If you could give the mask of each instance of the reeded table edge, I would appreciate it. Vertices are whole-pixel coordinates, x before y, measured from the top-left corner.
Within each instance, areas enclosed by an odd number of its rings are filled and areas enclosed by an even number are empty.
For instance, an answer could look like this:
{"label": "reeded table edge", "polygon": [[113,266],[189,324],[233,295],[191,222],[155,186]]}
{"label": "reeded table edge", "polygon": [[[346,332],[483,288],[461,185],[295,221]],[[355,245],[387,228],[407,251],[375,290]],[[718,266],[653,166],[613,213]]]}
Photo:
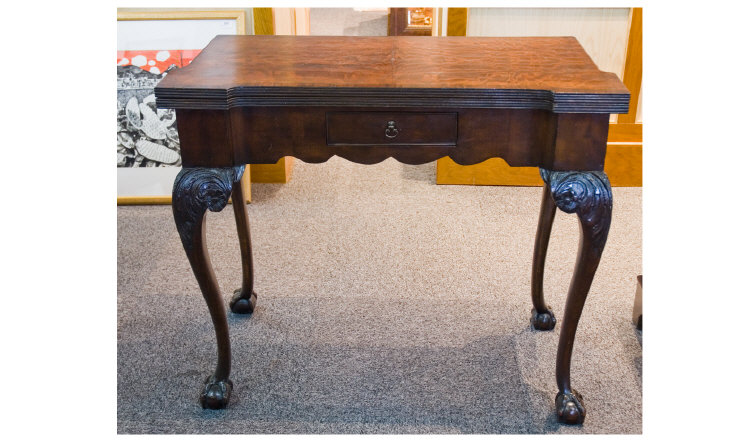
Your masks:
{"label": "reeded table edge", "polygon": [[514,89],[441,89],[419,88],[352,88],[330,87],[236,87],[228,89],[190,89],[161,88],[157,86],[155,90],[157,108],[227,110],[237,107],[280,106],[309,106],[375,108],[411,107],[418,108],[488,108],[541,109],[559,113],[628,113],[630,93],[597,94],[587,93],[556,93],[548,90]]}

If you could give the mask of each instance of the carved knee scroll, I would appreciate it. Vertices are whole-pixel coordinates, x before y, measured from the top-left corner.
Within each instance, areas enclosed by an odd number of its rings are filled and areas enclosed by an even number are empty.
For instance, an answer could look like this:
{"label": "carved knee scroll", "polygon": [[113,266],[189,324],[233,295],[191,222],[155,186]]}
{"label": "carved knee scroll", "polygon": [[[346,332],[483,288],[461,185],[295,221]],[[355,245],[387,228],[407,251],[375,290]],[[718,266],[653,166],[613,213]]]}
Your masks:
{"label": "carved knee scroll", "polygon": [[540,167],[541,177],[550,188],[551,194],[557,207],[565,213],[577,213],[582,226],[591,237],[592,248],[598,251],[600,255],[606,242],[611,218],[612,204],[612,193],[610,183],[605,173],[597,171],[549,171]]}
{"label": "carved knee scroll", "polygon": [[193,246],[192,234],[200,224],[207,209],[216,212],[222,210],[227,204],[232,192],[233,184],[239,181],[244,172],[245,165],[229,168],[183,168],[176,177],[173,192],[173,211],[181,239],[186,249]]}

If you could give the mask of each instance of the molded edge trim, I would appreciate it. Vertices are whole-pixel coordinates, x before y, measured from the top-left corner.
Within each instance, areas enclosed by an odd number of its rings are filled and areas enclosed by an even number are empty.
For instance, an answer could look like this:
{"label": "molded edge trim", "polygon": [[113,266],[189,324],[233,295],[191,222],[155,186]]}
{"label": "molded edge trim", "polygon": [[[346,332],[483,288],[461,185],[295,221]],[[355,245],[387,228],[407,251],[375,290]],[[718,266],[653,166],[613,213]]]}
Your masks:
{"label": "molded edge trim", "polygon": [[281,87],[235,87],[228,90],[218,89],[168,89],[155,87],[157,107],[179,109],[211,109],[226,110],[237,107],[280,106],[313,106],[378,108],[401,107],[428,108],[488,108],[543,109],[558,113],[608,113],[613,114],[628,113],[630,93],[597,94],[587,93],[555,93],[548,90],[498,89],[443,89],[397,88]]}

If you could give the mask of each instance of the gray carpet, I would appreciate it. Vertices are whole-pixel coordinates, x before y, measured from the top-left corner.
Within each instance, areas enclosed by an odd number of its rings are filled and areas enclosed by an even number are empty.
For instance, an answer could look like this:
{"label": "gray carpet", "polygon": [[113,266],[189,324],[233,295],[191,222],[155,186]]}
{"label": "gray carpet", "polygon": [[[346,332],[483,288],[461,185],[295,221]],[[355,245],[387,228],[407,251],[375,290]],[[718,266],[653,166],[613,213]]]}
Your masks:
{"label": "gray carpet", "polygon": [[[258,305],[252,318],[229,315],[235,391],[227,411],[202,410],[197,402],[201,383],[213,370],[217,353],[210,318],[183,251],[168,206],[118,207],[118,433],[642,433],[642,355],[640,335],[630,322],[637,275],[641,273],[641,188],[615,188],[613,218],[609,239],[580,323],[573,357],[572,383],[584,396],[588,414],[583,428],[558,425],[554,418],[555,358],[560,326],[551,333],[530,330],[530,270],[541,188],[435,186],[434,165],[408,166],[389,160],[374,166],[357,165],[335,157],[321,166],[296,162],[292,181],[286,185],[254,184],[249,212],[252,231]],[[548,302],[561,317],[578,242],[577,218],[558,211],[548,254],[545,289]],[[241,280],[241,264],[231,205],[222,212],[208,214],[207,241],[220,286],[227,299]]]}

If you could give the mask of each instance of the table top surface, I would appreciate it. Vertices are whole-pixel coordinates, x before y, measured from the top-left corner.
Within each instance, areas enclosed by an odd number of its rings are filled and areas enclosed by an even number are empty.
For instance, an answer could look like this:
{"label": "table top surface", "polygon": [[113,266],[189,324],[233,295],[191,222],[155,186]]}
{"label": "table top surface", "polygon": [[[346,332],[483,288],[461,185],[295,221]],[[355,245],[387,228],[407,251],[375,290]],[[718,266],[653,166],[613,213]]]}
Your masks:
{"label": "table top surface", "polygon": [[[521,104],[530,93],[537,102],[545,100],[553,110],[556,102],[577,102],[570,111],[621,113],[627,110],[629,92],[615,74],[600,71],[574,37],[416,37],[410,36],[366,37],[280,36],[216,36],[190,65],[169,73],[156,88],[157,104],[161,107],[188,108],[205,104],[210,108],[227,108],[233,105],[289,105],[281,100],[324,95],[335,96],[346,90],[351,105],[376,89],[387,95],[405,91],[440,100],[440,90],[462,105],[470,106],[479,94],[501,96],[505,102],[495,103],[499,107],[521,94]],[[529,101],[529,108],[537,108]]]}

